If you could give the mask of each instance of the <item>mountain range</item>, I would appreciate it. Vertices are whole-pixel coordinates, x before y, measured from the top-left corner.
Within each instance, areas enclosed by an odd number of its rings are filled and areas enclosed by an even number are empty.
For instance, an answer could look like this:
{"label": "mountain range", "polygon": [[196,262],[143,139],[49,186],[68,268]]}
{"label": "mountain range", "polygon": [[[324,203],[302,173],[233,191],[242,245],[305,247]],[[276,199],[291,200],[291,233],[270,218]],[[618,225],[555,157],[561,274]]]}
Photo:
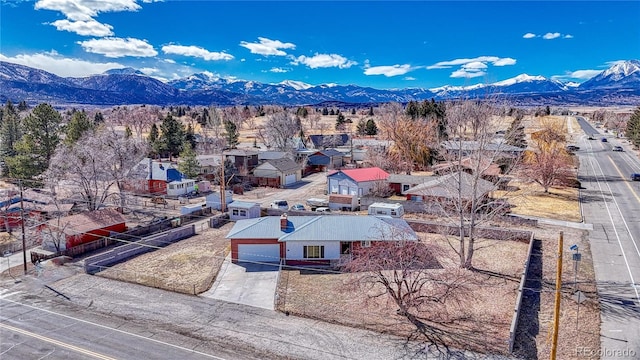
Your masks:
{"label": "mountain range", "polygon": [[429,99],[443,100],[461,98],[503,97],[515,105],[526,106],[555,105],[636,105],[640,103],[640,60],[631,60],[617,63],[581,84],[561,82],[541,76],[519,75],[513,78],[489,84],[481,84],[463,87],[457,86],[446,86],[435,88],[376,89],[354,85],[325,84],[314,86],[298,81],[286,80],[277,84],[268,84],[252,81],[219,78],[208,73],[200,73],[165,83],[132,68],[112,69],[103,74],[79,78],[64,78],[42,70],[7,62],[0,62],[0,102],[25,100],[29,103],[48,102],[57,105],[91,105],[102,106],[132,104],[171,105],[256,105],[277,104],[289,106],[336,102],[350,104],[374,104],[378,103],[418,101]]}

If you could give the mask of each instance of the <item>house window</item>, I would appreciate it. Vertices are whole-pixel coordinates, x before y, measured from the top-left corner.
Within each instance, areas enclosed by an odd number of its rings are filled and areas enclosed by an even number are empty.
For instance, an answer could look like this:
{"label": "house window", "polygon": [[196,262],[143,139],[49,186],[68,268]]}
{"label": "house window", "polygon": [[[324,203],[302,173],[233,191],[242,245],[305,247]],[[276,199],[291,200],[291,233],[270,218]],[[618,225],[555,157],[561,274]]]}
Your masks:
{"label": "house window", "polygon": [[402,192],[404,192],[410,189],[410,185],[406,184],[403,184],[402,187]]}
{"label": "house window", "polygon": [[233,209],[232,211],[232,215],[236,216],[240,214],[239,213],[238,209]]}
{"label": "house window", "polygon": [[371,241],[361,241],[361,247],[366,248],[371,247]]}
{"label": "house window", "polygon": [[240,216],[245,217],[247,216],[247,214],[246,210],[240,210]]}
{"label": "house window", "polygon": [[324,246],[303,246],[303,256],[304,258],[313,259],[317,259],[324,258]]}

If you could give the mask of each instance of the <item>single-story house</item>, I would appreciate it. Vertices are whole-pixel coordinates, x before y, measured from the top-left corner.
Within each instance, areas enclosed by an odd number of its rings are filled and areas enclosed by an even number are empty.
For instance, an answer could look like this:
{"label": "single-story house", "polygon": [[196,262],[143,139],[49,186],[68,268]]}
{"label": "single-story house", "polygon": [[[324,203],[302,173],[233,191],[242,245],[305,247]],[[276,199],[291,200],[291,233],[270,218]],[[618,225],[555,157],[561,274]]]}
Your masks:
{"label": "single-story house", "polygon": [[404,195],[407,190],[418,185],[433,179],[433,176],[405,175],[407,174],[389,174],[388,181],[389,185],[396,195]]}
{"label": "single-story house", "polygon": [[327,175],[327,194],[339,194],[354,195],[361,197],[370,193],[379,182],[386,182],[390,174],[377,167],[372,167],[370,168],[346,169],[335,171]]}
{"label": "single-story house", "polygon": [[500,168],[496,163],[492,163],[488,160],[481,160],[479,163],[467,157],[459,160],[461,161],[454,161],[446,162],[434,165],[431,170],[436,175],[446,175],[455,172],[461,167],[463,171],[472,174],[476,168],[481,169],[481,177],[486,180],[491,181],[497,180],[501,172]]}
{"label": "single-story house", "polygon": [[457,201],[459,195],[469,206],[472,200],[479,202],[484,202],[492,191],[497,190],[497,186],[493,183],[480,178],[477,178],[475,195],[473,189],[475,177],[465,172],[459,172],[437,177],[434,177],[434,179],[411,188],[405,192],[407,200],[421,202],[431,201],[445,204]]}
{"label": "single-story house", "polygon": [[119,233],[126,231],[126,227],[125,220],[121,214],[114,209],[109,208],[89,212],[85,212],[73,215],[50,220],[37,228],[42,237],[42,245],[45,250],[54,251],[61,251],[76,246],[96,240],[102,237],[108,236],[113,232]]}
{"label": "single-story house", "polygon": [[234,201],[228,205],[228,208],[230,220],[239,220],[248,219],[259,218],[261,214],[261,208],[259,203],[238,201]]}
{"label": "single-story house", "polygon": [[323,171],[327,169],[332,169],[339,168],[343,166],[343,160],[344,154],[341,152],[334,149],[328,149],[324,150],[318,151],[308,156],[307,160],[307,164],[313,169],[319,171]]}
{"label": "single-story house", "polygon": [[289,185],[301,180],[302,176],[302,170],[300,165],[294,161],[288,158],[280,158],[282,159],[268,160],[254,169],[253,174],[255,177],[262,178],[275,178],[279,179],[279,183],[284,186]]}
{"label": "single-story house", "polygon": [[339,146],[343,146],[349,143],[349,134],[343,133],[342,134],[322,135],[309,135],[308,139],[308,143],[315,149],[319,149],[334,148]]}
{"label": "single-story house", "polygon": [[367,247],[381,241],[418,241],[417,235],[403,219],[353,215],[335,216],[283,216],[270,216],[238,221],[226,236],[231,242],[231,253],[233,262],[245,261],[250,262],[278,262],[283,259],[286,264],[329,264],[353,253],[354,249],[362,246]]}
{"label": "single-story house", "polygon": [[477,141],[455,141],[450,140],[441,142],[441,146],[446,154],[467,157],[474,153],[476,153],[481,150],[490,156],[495,157],[503,156],[506,157],[518,157],[522,155],[525,149],[507,144],[503,142],[492,142],[483,144]]}
{"label": "single-story house", "polygon": [[195,180],[189,179],[183,179],[181,180],[173,181],[167,184],[167,196],[180,196],[189,194],[195,192],[195,184],[196,184]]}

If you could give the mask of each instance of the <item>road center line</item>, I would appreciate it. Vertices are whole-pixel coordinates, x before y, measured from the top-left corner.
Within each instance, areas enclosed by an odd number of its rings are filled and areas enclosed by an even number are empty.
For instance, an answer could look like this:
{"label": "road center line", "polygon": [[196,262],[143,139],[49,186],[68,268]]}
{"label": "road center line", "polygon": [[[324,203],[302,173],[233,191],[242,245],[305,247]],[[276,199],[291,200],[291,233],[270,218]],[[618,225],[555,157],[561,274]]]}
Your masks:
{"label": "road center line", "polygon": [[117,359],[104,355],[85,349],[66,343],[37,334],[29,331],[18,328],[8,325],[0,323],[0,327],[8,330],[14,332],[18,333],[41,340],[55,345],[66,348],[79,353],[93,357],[98,359],[107,360],[117,360]]}

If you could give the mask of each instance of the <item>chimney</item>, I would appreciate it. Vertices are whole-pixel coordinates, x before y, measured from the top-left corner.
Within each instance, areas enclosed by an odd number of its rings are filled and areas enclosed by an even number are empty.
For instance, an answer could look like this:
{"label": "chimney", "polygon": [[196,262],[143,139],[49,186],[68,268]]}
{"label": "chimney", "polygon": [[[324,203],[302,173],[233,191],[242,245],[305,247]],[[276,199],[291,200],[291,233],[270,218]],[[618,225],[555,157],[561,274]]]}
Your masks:
{"label": "chimney", "polygon": [[288,223],[287,214],[285,213],[283,213],[280,218],[280,227],[281,231],[286,231],[286,230],[288,227]]}

